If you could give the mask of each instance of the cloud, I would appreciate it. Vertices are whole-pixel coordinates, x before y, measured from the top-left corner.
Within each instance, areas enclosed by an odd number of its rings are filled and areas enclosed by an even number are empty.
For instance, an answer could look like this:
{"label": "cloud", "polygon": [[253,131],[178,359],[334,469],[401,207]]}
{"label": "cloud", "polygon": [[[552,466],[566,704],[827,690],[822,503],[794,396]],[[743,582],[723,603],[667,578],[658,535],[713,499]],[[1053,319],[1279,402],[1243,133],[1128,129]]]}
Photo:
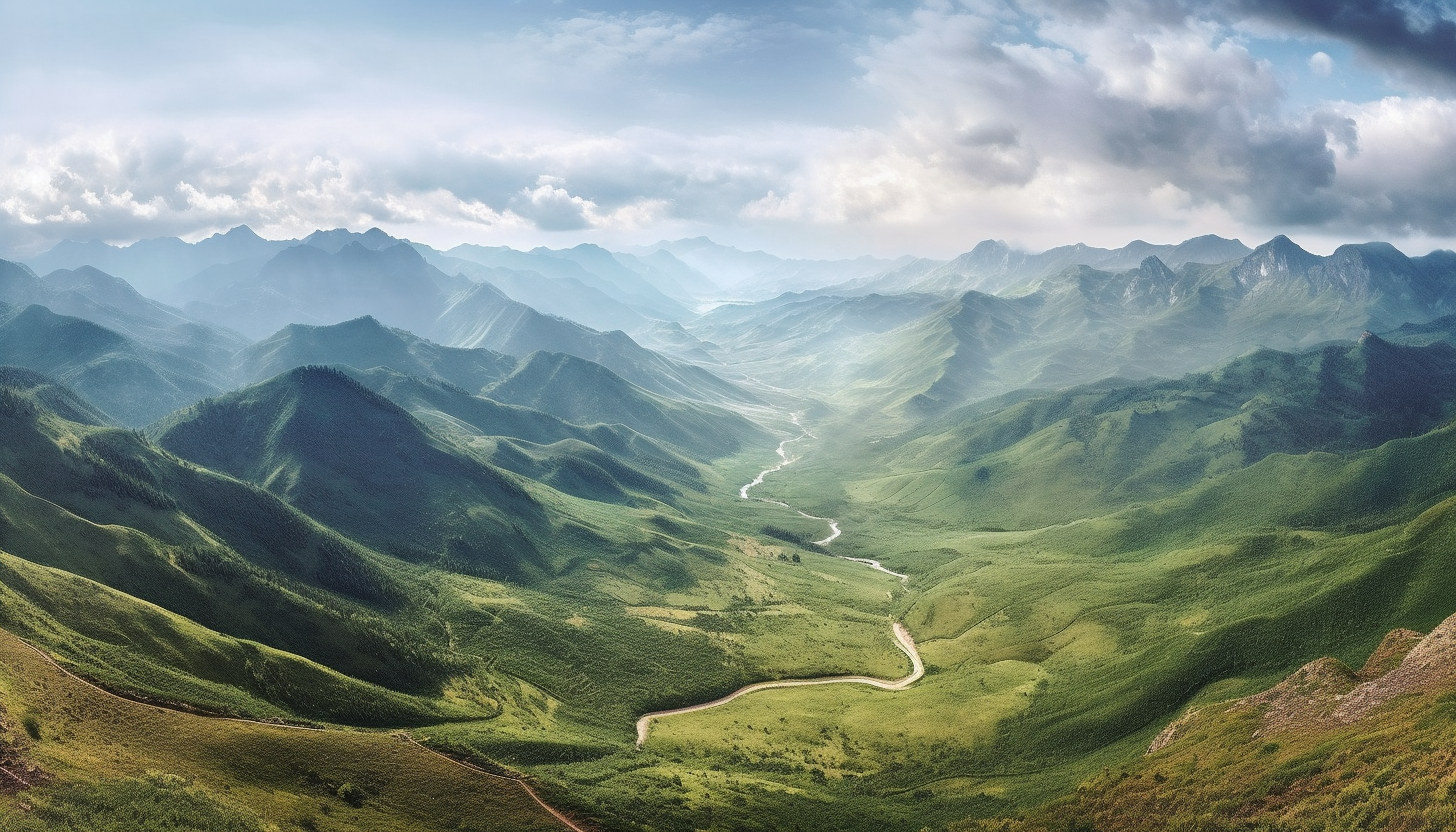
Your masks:
{"label": "cloud", "polygon": [[[275,37],[234,22],[213,45],[204,26],[154,35],[180,52],[109,79],[82,41],[64,70],[40,73],[0,56],[0,108],[18,115],[0,126],[0,251],[37,250],[67,236],[118,241],[172,234],[194,237],[242,223],[279,237],[323,227],[377,225],[416,239],[538,244],[577,240],[640,242],[679,233],[735,236],[739,241],[815,239],[850,249],[901,252],[920,244],[943,254],[984,235],[1049,243],[1261,229],[1452,234],[1452,102],[1439,96],[1293,106],[1280,83],[1294,75],[1263,60],[1243,0],[1196,4],[1188,0],[936,0],[909,12],[876,10],[881,39],[838,42],[787,24],[772,4],[736,8],[731,14],[609,13],[529,21],[496,30],[384,29],[352,19],[346,34],[312,48],[317,33],[281,26]],[[1261,18],[1262,38],[1308,34],[1313,24],[1291,22],[1292,1]],[[1440,18],[1418,19],[1406,4],[1405,26],[1421,38],[1440,34]],[[804,91],[833,88],[854,96],[816,98]],[[1308,66],[1334,68],[1319,52]]]}
{"label": "cloud", "polygon": [[[1344,234],[1456,235],[1456,105],[1446,99],[1393,99],[1367,104],[1334,102],[1291,111],[1272,65],[1256,56],[1219,20],[1194,15],[1175,2],[1109,2],[1094,6],[1044,1],[1032,6],[984,0],[976,3],[927,5],[908,19],[904,32],[862,59],[865,82],[900,111],[890,126],[847,133],[742,210],[745,217],[763,221],[885,226],[900,229],[973,227],[1038,239],[1160,224],[1200,233],[1208,228],[1315,229]],[[1310,63],[1315,70],[1334,63],[1325,56]]]}
{"label": "cloud", "polygon": [[579,231],[590,227],[588,213],[596,211],[595,203],[573,195],[559,185],[566,184],[558,177],[541,175],[535,188],[524,188],[510,202],[510,208],[516,214],[532,221],[539,229],[547,231]]}
{"label": "cloud", "polygon": [[747,20],[716,14],[700,22],[674,14],[654,12],[640,15],[597,15],[558,20],[541,29],[528,29],[516,40],[557,62],[565,62],[573,66],[600,69],[635,62],[659,65],[691,63],[740,48],[751,42],[751,26]]}
{"label": "cloud", "polygon": [[1328,77],[1332,74],[1334,67],[1334,59],[1325,52],[1320,51],[1313,54],[1308,60],[1308,66],[1313,74],[1320,77]]}
{"label": "cloud", "polygon": [[1278,112],[1282,94],[1271,68],[1208,21],[1176,20],[1162,27],[1140,28],[1127,8],[1106,8],[1095,25],[1083,15],[1043,18],[1032,39],[1008,25],[1011,7],[992,4],[979,11],[925,9],[912,18],[913,28],[864,60],[867,80],[903,108],[896,127],[872,139],[864,136],[842,143],[832,158],[815,164],[820,182],[800,181],[800,187],[818,194],[781,193],[755,210],[786,211],[791,204],[820,217],[880,215],[905,219],[932,214],[959,199],[993,199],[1010,188],[1053,205],[1084,201],[1090,192],[1113,188],[1147,194],[1168,184],[1196,200],[1223,204],[1271,222],[1316,221],[1319,192],[1333,181],[1335,168],[1326,116],[1286,118]]}
{"label": "cloud", "polygon": [[1359,152],[1341,159],[1334,196],[1338,201],[1338,214],[1332,225],[1335,229],[1366,230],[1389,235],[1421,234],[1448,237],[1456,235],[1456,102],[1428,97],[1411,99],[1391,97],[1378,102],[1344,106],[1345,115],[1354,122],[1360,141]]}
{"label": "cloud", "polygon": [[65,237],[122,241],[165,235],[195,236],[246,223],[265,235],[296,236],[320,227],[381,225],[401,234],[424,233],[478,241],[504,235],[513,241],[527,238],[527,232],[622,235],[660,224],[732,222],[742,205],[779,180],[812,145],[793,131],[702,138],[638,129],[615,137],[528,132],[483,143],[442,141],[423,149],[406,141],[357,143],[268,140],[264,135],[178,138],[166,132],[78,131],[53,142],[11,136],[0,138],[0,251],[35,252]]}
{"label": "cloud", "polygon": [[1408,2],[1401,0],[1236,0],[1235,8],[1244,14],[1279,23],[1292,24],[1308,31],[1338,38],[1359,47],[1366,56],[1381,62],[1456,81],[1456,21],[1452,20],[1454,9],[1446,2]]}

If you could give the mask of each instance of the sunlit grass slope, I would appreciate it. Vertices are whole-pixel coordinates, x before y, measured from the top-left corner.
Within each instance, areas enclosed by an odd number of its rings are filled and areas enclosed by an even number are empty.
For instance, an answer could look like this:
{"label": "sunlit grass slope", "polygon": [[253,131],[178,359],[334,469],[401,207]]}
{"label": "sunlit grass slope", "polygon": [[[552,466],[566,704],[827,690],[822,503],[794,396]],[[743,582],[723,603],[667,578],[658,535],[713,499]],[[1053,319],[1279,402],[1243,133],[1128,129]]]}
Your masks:
{"label": "sunlit grass slope", "polygon": [[[11,373],[0,400],[7,442],[0,449],[0,589],[5,626],[38,642],[89,678],[132,695],[215,712],[385,726],[413,726],[433,743],[529,767],[556,782],[556,799],[630,823],[621,779],[601,777],[601,767],[628,772],[653,764],[632,748],[632,724],[642,712],[712,699],[754,680],[852,673],[903,676],[903,657],[887,637],[888,617],[905,591],[897,579],[756,533],[768,521],[817,531],[822,524],[764,504],[733,499],[737,476],[772,457],[771,445],[728,465],[734,485],[699,467],[704,489],[682,488],[675,507],[658,501],[626,506],[586,499],[527,482],[523,487],[551,522],[540,538],[541,567],[526,584],[473,576],[465,561],[390,558],[308,517],[259,486],[181,460],[133,432],[105,427],[72,395],[32,374]],[[455,460],[472,461],[472,450],[420,433]],[[317,463],[340,464],[327,447],[311,446]],[[78,766],[66,782],[103,775]],[[325,383],[355,383],[326,371]],[[711,805],[733,811],[726,794]],[[688,821],[669,812],[669,829]],[[840,787],[822,784],[817,801]]]}
{"label": "sunlit grass slope", "polygon": [[[552,830],[564,828],[515,783],[469,771],[398,736],[381,733],[317,731],[206,718],[122,700],[68,677],[9,634],[0,630],[0,704],[9,717],[0,723],[0,738],[23,746],[25,758],[47,774],[33,790],[0,796],[0,828],[20,830],[96,828],[126,820],[115,829],[184,828],[233,831],[276,829],[339,830]],[[193,825],[161,826],[165,820]]]}

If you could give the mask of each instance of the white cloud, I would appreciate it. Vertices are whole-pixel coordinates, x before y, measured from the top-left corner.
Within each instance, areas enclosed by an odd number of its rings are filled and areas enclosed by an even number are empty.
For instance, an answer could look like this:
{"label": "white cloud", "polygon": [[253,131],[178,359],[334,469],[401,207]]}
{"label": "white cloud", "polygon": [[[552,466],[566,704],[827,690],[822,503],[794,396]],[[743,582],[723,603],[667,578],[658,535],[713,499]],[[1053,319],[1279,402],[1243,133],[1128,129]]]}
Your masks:
{"label": "white cloud", "polygon": [[1313,74],[1320,77],[1328,77],[1332,74],[1335,64],[1333,58],[1323,51],[1313,53],[1308,60],[1308,66]]}
{"label": "white cloud", "polygon": [[640,15],[602,15],[558,20],[545,29],[524,31],[516,40],[557,62],[565,62],[574,67],[602,69],[636,61],[659,65],[689,63],[739,48],[750,40],[751,25],[748,21],[718,13],[700,22],[674,14],[653,12]]}

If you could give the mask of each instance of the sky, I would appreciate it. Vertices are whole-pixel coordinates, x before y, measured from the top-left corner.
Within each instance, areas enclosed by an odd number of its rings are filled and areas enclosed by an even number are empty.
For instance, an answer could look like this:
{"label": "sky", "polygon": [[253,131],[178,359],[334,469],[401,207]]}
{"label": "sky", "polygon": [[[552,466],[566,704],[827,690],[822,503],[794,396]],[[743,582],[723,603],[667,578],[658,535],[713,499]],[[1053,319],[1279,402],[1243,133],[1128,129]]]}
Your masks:
{"label": "sky", "polygon": [[243,223],[270,239],[301,236],[316,228],[380,229],[424,243],[562,247],[589,241],[616,248],[692,236],[788,256],[953,256],[990,237],[1033,251],[1075,242],[1115,247],[1137,238],[1164,244],[1211,232],[1255,245],[1281,232],[1319,253],[1345,242],[1387,239],[1412,254],[1456,246],[1456,0],[1034,0],[639,2],[574,0],[281,2],[0,0],[0,256],[25,257],[66,238],[121,243],[163,235],[195,240]]}

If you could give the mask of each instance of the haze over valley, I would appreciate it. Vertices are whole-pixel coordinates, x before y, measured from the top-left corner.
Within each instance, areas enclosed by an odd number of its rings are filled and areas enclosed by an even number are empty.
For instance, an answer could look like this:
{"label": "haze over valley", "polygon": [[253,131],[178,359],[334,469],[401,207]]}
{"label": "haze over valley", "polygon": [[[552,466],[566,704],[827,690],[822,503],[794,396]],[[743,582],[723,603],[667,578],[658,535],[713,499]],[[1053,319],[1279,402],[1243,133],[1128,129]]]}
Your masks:
{"label": "haze over valley", "polygon": [[0,3],[10,47],[0,58],[0,762],[0,829],[192,832],[491,830],[1009,831],[1450,829],[1456,690],[1456,152],[1456,19],[1442,3],[1236,2],[661,3],[325,5],[213,8]]}

